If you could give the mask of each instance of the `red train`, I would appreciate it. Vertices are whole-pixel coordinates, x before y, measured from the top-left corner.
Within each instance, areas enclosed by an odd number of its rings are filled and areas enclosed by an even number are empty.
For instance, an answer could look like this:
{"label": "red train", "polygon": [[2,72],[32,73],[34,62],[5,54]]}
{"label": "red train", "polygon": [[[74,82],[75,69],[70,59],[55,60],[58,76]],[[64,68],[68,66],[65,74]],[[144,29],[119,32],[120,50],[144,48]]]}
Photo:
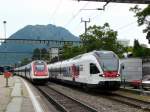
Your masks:
{"label": "red train", "polygon": [[38,83],[42,84],[40,83],[45,83],[47,82],[49,78],[49,74],[47,64],[45,61],[39,60],[35,60],[37,61],[32,61],[32,62],[24,66],[20,67],[14,69],[14,72],[18,75],[24,77],[28,79],[34,83]]}

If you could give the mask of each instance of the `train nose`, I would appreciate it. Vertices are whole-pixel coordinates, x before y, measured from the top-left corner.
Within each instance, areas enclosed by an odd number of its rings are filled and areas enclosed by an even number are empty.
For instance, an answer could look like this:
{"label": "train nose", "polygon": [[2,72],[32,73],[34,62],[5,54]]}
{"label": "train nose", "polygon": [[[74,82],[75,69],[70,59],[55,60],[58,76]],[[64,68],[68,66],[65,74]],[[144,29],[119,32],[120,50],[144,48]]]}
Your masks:
{"label": "train nose", "polygon": [[100,81],[99,83],[99,87],[103,89],[110,90],[117,90],[120,86],[120,82],[118,81]]}
{"label": "train nose", "polygon": [[110,72],[104,72],[104,74],[100,74],[99,76],[108,78],[106,77],[111,78],[119,77],[121,75],[116,72],[112,72],[108,71]]}

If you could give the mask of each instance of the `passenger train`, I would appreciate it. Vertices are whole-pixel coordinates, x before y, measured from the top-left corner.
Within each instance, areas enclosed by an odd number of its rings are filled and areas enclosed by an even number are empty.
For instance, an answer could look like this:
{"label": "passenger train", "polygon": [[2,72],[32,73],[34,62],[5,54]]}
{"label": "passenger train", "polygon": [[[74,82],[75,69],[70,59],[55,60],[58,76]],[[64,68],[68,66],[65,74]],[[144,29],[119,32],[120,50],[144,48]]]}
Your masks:
{"label": "passenger train", "polygon": [[83,87],[90,88],[96,88],[108,90],[115,90],[119,89],[121,81],[120,70],[120,62],[118,57],[114,52],[110,51],[91,51],[93,52],[86,53],[67,60],[54,63],[48,65],[49,72],[50,78],[51,80],[55,80],[60,81],[71,84],[75,84],[79,85]]}
{"label": "passenger train", "polygon": [[14,72],[20,76],[24,77],[28,79],[34,83],[38,83],[42,84],[40,83],[45,83],[47,82],[49,78],[49,74],[47,64],[45,61],[39,60],[35,60],[37,61],[32,61],[32,62],[24,66],[20,67],[14,69]]}

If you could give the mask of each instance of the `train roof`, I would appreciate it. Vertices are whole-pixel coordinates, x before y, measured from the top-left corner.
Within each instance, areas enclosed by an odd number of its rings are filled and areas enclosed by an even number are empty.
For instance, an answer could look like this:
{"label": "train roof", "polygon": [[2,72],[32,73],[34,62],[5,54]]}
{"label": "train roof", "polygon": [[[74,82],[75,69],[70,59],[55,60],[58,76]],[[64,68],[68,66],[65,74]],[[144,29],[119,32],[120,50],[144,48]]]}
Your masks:
{"label": "train roof", "polygon": [[62,63],[62,62],[65,63],[69,63],[70,61],[79,60],[77,59],[82,59],[83,56],[84,58],[88,56],[88,59],[90,55],[93,56],[96,52],[102,54],[109,53],[113,53],[114,55],[114,52],[112,51],[100,50],[101,51],[94,50],[94,51],[82,54],[76,56],[72,58],[65,60],[61,62],[61,61],[49,64],[51,65],[52,64],[57,64],[55,65]]}
{"label": "train roof", "polygon": [[47,63],[43,60],[35,60],[33,61],[32,61],[29,63],[25,65],[15,68],[16,69],[23,69],[27,67],[27,68],[30,67],[30,63],[31,64],[38,61],[41,62]]}
{"label": "train roof", "polygon": [[103,54],[108,53],[115,53],[113,51],[109,51],[103,50],[99,51],[95,50],[94,51],[83,54],[76,56],[70,59],[71,60],[73,60],[81,58],[81,57],[95,54],[96,52],[99,53]]}

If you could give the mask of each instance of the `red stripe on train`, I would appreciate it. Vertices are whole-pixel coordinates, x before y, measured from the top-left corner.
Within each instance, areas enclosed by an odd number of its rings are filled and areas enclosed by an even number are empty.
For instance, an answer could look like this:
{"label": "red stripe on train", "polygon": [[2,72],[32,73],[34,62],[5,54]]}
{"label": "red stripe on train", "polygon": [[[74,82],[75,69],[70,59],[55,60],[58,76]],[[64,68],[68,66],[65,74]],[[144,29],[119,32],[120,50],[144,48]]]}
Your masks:
{"label": "red stripe on train", "polygon": [[119,72],[113,71],[105,71],[104,73],[104,77],[108,78],[106,77],[110,78],[114,78],[120,76],[118,73]]}

